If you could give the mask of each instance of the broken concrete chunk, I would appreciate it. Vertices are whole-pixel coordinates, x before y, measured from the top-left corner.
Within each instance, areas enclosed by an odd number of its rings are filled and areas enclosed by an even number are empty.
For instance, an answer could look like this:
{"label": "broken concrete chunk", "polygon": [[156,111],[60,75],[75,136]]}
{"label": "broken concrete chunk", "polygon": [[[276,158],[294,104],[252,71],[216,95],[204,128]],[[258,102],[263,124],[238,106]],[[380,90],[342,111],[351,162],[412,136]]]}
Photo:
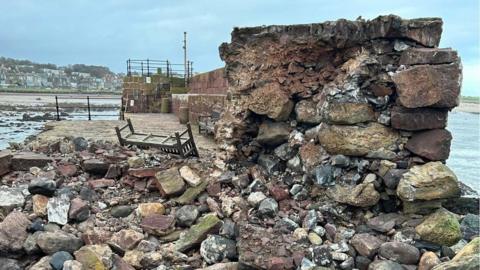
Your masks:
{"label": "broken concrete chunk", "polygon": [[24,171],[28,171],[31,167],[37,167],[41,168],[45,166],[49,163],[52,162],[52,158],[49,157],[43,154],[36,153],[32,152],[21,152],[13,155],[11,161],[11,166],[12,170]]}

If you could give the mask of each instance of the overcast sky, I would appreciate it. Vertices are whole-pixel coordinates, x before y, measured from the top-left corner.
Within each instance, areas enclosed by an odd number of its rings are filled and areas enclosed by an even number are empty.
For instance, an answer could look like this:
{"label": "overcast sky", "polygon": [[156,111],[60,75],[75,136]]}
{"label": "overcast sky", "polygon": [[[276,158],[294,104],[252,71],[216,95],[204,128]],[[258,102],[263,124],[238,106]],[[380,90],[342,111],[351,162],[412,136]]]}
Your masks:
{"label": "overcast sky", "polygon": [[234,26],[254,26],[259,25],[309,23],[344,18],[353,20],[360,16],[370,19],[379,15],[396,14],[405,18],[428,17],[442,17],[444,21],[441,47],[452,47],[458,50],[462,58],[464,70],[464,80],[463,95],[480,95],[480,54],[479,41],[480,37],[479,0],[416,0],[412,1],[400,0],[393,1],[381,0],[275,0],[240,0],[236,1],[218,0],[80,0],[0,0],[0,56],[16,58],[64,65],[78,63],[104,65],[116,72],[125,72],[125,59],[133,58],[168,59],[181,64],[183,57],[182,47],[183,31],[188,31],[189,58],[194,62],[194,71],[205,71],[224,66],[218,55],[218,46],[223,42],[229,41],[231,31]]}

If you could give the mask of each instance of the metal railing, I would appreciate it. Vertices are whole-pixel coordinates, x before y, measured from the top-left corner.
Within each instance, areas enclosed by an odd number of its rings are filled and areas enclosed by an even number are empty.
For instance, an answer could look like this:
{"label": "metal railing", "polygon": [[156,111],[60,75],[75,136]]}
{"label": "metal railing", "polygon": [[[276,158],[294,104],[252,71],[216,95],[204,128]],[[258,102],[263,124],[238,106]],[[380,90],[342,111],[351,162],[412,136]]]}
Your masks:
{"label": "metal railing", "polygon": [[169,78],[173,77],[189,79],[193,73],[193,61],[187,61],[187,65],[183,64],[177,64],[173,63],[168,60],[155,60],[147,59],[143,60],[133,59],[127,59],[127,76],[137,75],[144,76],[150,76],[154,74],[162,74]]}
{"label": "metal railing", "polygon": [[[118,116],[118,120],[123,120],[123,113],[121,109],[122,108],[123,100],[121,97],[119,106],[92,105],[90,101],[93,100],[112,100],[112,98],[104,97],[92,97],[88,96],[84,97],[61,97],[55,96],[55,104],[56,120],[58,121],[62,120],[61,115],[61,109],[73,109],[71,110],[81,109],[86,110],[86,113],[82,114],[75,114],[75,116],[87,116],[88,120],[92,120],[92,117],[109,117]],[[86,101],[85,105],[83,106],[77,104],[67,105],[63,105],[58,101],[62,99],[69,100],[73,100],[77,99]],[[101,109],[110,109],[117,110],[120,112],[117,114],[92,114],[92,109],[96,110]],[[43,108],[49,108],[49,106],[43,106]],[[64,104],[69,104],[68,102]]]}

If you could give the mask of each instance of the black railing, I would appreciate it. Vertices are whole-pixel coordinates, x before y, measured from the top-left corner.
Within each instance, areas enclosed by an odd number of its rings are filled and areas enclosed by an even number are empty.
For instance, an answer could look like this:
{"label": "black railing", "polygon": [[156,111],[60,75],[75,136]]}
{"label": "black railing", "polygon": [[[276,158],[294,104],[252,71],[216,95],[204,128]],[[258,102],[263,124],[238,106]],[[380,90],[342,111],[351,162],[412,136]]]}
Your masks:
{"label": "black railing", "polygon": [[178,64],[172,63],[168,60],[153,60],[147,59],[143,60],[133,59],[127,59],[127,76],[137,75],[144,76],[150,76],[156,74],[162,74],[169,78],[173,77],[190,79],[193,73],[193,61],[187,61],[185,68],[185,64]]}
{"label": "black railing", "polygon": [[[55,96],[55,109],[56,115],[55,119],[58,121],[62,120],[61,115],[65,109],[70,110],[86,110],[86,113],[80,114],[76,113],[75,116],[87,116],[88,120],[92,120],[92,117],[109,117],[118,116],[119,121],[124,119],[122,108],[123,100],[124,99],[120,98],[120,102],[117,106],[113,105],[110,106],[102,105],[91,104],[90,100],[112,100],[112,98],[106,97],[92,97],[88,96],[84,97],[61,97]],[[96,113],[92,114],[92,110],[96,111],[106,109],[118,110],[120,112],[117,114],[98,114]],[[58,101],[62,99],[69,100],[73,100],[77,99],[86,101],[85,105],[81,105],[77,103],[61,103]],[[44,108],[53,108],[50,106],[41,106]]]}

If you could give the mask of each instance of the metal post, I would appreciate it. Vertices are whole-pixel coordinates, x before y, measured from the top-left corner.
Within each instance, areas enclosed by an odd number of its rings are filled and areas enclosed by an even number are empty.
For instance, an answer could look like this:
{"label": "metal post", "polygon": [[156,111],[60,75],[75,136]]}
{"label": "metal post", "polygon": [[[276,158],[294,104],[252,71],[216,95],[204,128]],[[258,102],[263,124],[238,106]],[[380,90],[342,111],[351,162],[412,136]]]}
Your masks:
{"label": "metal post", "polygon": [[166,71],[167,75],[167,78],[169,78],[170,69],[169,66],[169,62],[167,59],[166,63],[167,67],[167,73]]}
{"label": "metal post", "polygon": [[141,75],[143,76],[144,75],[143,68],[143,61],[141,61]]}
{"label": "metal post", "polygon": [[127,76],[131,76],[131,68],[130,59],[128,59],[127,62]]}
{"label": "metal post", "polygon": [[149,63],[149,59],[147,58],[146,62],[147,60],[147,76],[150,76]]}
{"label": "metal post", "polygon": [[58,102],[58,98],[59,97],[55,96],[56,107],[56,111],[57,121],[60,121],[59,106]]}
{"label": "metal post", "polygon": [[88,120],[91,120],[90,104],[89,96],[87,96],[87,101],[88,115]]}
{"label": "metal post", "polygon": [[121,99],[121,105],[119,115],[119,120],[124,120],[124,106],[123,97],[119,98]]}
{"label": "metal post", "polygon": [[187,32],[184,32],[183,48],[184,50],[184,73],[185,87],[187,84],[187,75],[188,71],[187,62]]}

